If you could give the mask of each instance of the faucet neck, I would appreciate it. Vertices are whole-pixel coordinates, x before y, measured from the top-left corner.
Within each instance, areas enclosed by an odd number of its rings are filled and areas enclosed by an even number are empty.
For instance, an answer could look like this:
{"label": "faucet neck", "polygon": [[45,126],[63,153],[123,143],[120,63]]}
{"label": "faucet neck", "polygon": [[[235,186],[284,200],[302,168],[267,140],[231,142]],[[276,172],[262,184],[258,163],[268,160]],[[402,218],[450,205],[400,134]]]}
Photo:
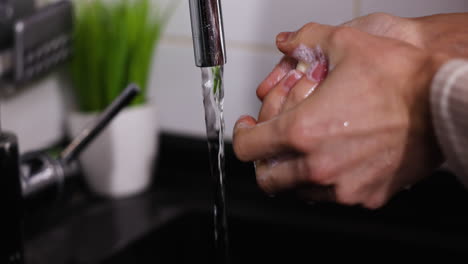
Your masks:
{"label": "faucet neck", "polygon": [[221,4],[220,0],[190,0],[190,10],[195,57],[196,66],[201,67],[211,67],[224,65],[226,62],[226,57],[224,33],[224,29]]}

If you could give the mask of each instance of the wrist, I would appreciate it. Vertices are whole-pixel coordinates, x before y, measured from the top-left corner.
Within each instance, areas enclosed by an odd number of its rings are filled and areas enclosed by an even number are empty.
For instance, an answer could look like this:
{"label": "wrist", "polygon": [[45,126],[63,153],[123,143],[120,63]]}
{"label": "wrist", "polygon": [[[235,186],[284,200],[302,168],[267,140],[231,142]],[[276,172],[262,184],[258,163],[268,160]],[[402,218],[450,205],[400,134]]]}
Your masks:
{"label": "wrist", "polygon": [[409,76],[409,80],[412,84],[404,89],[405,93],[405,98],[408,106],[412,106],[417,105],[424,107],[429,105],[430,92],[432,83],[433,80],[440,68],[447,62],[448,58],[444,55],[439,53],[435,54],[431,54],[428,52],[419,49],[419,51],[413,58],[415,63],[408,68],[411,72]]}
{"label": "wrist", "polygon": [[432,55],[427,52],[423,51],[416,57],[419,57],[417,64],[413,65],[414,69],[411,75],[412,81],[412,85],[406,89],[406,101],[412,124],[422,134],[434,134],[426,132],[433,132],[431,117],[431,105],[430,103],[432,82],[441,67],[446,63],[448,59],[445,55],[437,54]]}
{"label": "wrist", "polygon": [[434,80],[437,75],[439,71],[450,59],[450,57],[442,53],[436,53],[431,55],[428,62],[427,81],[423,88],[424,90],[421,98],[424,102],[421,109],[419,109],[419,114],[421,114],[422,120],[422,127],[423,134],[421,134],[427,144],[431,146],[431,152],[434,154],[432,155],[434,159],[432,162],[438,166],[443,162],[444,158],[436,136],[436,133],[433,120],[434,118],[432,109],[431,98],[433,95],[432,89]]}
{"label": "wrist", "polygon": [[464,48],[468,46],[468,37],[466,33],[466,25],[468,22],[468,13],[455,13],[451,14],[441,14],[411,19],[418,39],[418,46],[432,52],[444,53],[451,58],[468,58],[468,49]]}
{"label": "wrist", "polygon": [[429,64],[431,68],[430,71],[431,78],[430,79],[430,83],[431,85],[434,78],[442,66],[450,60],[452,58],[448,55],[443,53],[436,53],[432,55],[430,59],[430,64]]}
{"label": "wrist", "polygon": [[411,18],[403,18],[399,17],[399,23],[394,29],[398,35],[394,36],[398,39],[402,40],[415,46],[419,48],[426,48],[425,44],[424,31],[424,24],[417,19]]}

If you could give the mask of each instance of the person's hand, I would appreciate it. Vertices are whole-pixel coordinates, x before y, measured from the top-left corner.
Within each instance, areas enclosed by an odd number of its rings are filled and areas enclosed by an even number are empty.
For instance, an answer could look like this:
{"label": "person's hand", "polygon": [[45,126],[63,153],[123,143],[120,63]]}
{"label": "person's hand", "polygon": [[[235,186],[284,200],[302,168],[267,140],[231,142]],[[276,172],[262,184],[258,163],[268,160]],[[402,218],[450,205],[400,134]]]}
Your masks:
{"label": "person's hand", "polygon": [[430,16],[414,18],[403,18],[384,13],[376,13],[357,18],[344,24],[345,26],[349,26],[374,35],[392,38],[407,42],[431,52],[444,53],[448,56],[454,58],[468,58],[468,36],[467,32],[468,20],[468,13],[441,14]]}
{"label": "person's hand", "polygon": [[395,16],[385,13],[375,13],[356,18],[342,25],[361,30],[370,34],[378,36],[391,38],[407,42],[421,48],[423,47],[421,34],[421,28],[415,19]]}
{"label": "person's hand", "polygon": [[[375,13],[365,16],[359,17],[343,24],[343,26],[351,27],[368,33],[373,35],[401,40],[432,53],[443,53],[452,58],[468,58],[468,36],[467,32],[468,20],[468,13],[454,14],[444,14],[415,18],[406,18],[395,16],[385,13]],[[260,84],[257,90],[257,95],[262,101],[279,82],[295,68],[296,63],[292,58],[284,57],[265,80]],[[295,97],[304,99],[307,92],[302,89],[303,94],[300,94],[301,91],[295,91]],[[275,91],[276,95],[270,95],[275,96],[284,95],[284,92],[279,94]]]}
{"label": "person's hand", "polygon": [[[296,33],[283,33],[278,36],[277,45],[286,56],[279,68],[284,67],[275,78],[280,81],[264,94],[259,88],[259,96],[264,102],[259,122],[251,117],[242,117],[236,124],[234,134],[234,148],[238,158],[244,161],[256,161],[257,180],[260,187],[269,193],[293,191],[308,200],[330,200],[349,205],[360,204],[369,208],[377,208],[385,204],[392,195],[419,180],[440,164],[441,158],[431,125],[428,95],[430,83],[434,74],[445,59],[403,42],[371,35],[349,27],[334,27],[315,24],[308,24]],[[289,93],[284,96],[270,96],[279,87],[292,92],[299,86],[307,95],[314,91],[311,95],[296,99]],[[307,62],[312,65],[304,76],[293,70],[298,60],[314,58]],[[318,85],[327,72],[320,65],[324,62],[329,63],[332,70],[324,81]],[[319,46],[323,49],[325,61],[323,61]],[[301,51],[308,51],[308,57]],[[289,88],[293,82],[294,88]]]}

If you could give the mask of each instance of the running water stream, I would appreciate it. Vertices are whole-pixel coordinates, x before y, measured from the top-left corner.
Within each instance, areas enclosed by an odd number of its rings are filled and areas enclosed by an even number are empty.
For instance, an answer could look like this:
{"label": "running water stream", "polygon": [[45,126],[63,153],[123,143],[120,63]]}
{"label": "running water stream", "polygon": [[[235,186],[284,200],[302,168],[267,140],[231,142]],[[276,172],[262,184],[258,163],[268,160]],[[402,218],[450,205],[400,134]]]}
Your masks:
{"label": "running water stream", "polygon": [[206,127],[210,161],[211,175],[214,182],[214,234],[216,250],[216,263],[229,263],[229,255],[227,221],[225,187],[225,168],[224,145],[224,125],[223,107],[224,103],[223,76],[223,66],[202,68],[202,82],[204,103]]}

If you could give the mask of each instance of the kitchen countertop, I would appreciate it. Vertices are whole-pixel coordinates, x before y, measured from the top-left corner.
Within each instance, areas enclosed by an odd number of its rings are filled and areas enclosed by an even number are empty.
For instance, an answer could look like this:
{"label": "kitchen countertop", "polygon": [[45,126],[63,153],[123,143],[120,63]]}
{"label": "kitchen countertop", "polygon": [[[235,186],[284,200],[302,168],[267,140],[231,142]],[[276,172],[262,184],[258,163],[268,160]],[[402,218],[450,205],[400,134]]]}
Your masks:
{"label": "kitchen countertop", "polygon": [[[108,200],[90,193],[80,178],[73,179],[66,187],[66,194],[47,202],[37,201],[26,211],[25,228],[25,247],[27,264],[100,263],[104,261],[181,214],[190,211],[209,211],[211,207],[211,182],[209,177],[208,158],[205,142],[201,139],[165,134],[161,136],[161,144],[158,159],[155,164],[153,185],[148,191],[136,196],[119,200]],[[468,193],[452,174],[441,170],[412,188],[399,194],[385,207],[374,212],[357,207],[347,207],[330,204],[319,204],[311,205],[289,197],[271,198],[263,194],[256,186],[252,164],[243,164],[234,157],[231,144],[227,144],[226,152],[228,209],[229,215],[253,218],[268,222],[288,223],[305,228],[311,227],[342,232],[364,234],[368,236],[382,239],[408,241],[418,244],[432,246],[441,246],[462,252],[468,250],[468,217],[465,211],[468,204]]]}

